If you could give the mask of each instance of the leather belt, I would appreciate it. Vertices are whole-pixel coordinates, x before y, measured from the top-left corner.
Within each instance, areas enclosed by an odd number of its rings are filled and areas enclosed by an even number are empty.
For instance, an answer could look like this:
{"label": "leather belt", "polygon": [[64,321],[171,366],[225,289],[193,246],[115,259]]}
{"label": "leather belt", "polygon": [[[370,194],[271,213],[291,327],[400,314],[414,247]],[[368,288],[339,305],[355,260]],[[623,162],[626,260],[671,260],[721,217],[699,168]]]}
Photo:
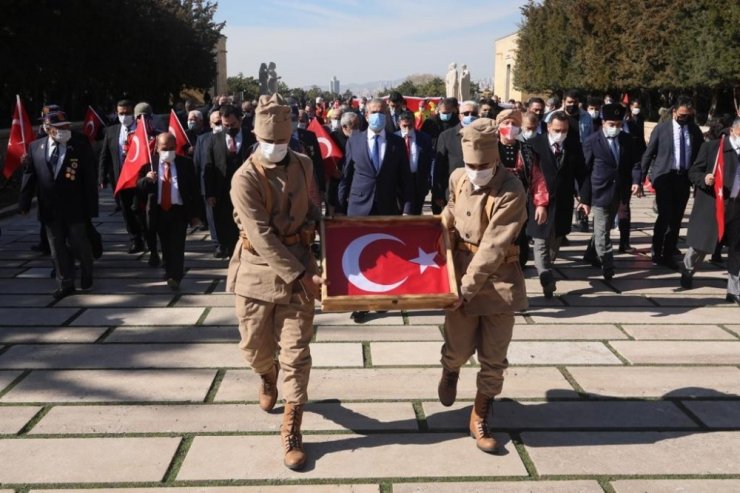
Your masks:
{"label": "leather belt", "polygon": [[[519,255],[520,250],[518,245],[513,244],[508,247],[504,261],[504,263],[508,263],[518,261]],[[456,245],[456,250],[461,251],[468,252],[473,254],[477,253],[479,249],[479,245],[462,241],[458,241]]]}
{"label": "leather belt", "polygon": [[[298,233],[281,237],[280,238],[282,243],[286,246],[292,246],[300,242],[302,236]],[[242,248],[248,251],[254,255],[259,255],[253,247],[249,239],[241,235],[241,240]]]}

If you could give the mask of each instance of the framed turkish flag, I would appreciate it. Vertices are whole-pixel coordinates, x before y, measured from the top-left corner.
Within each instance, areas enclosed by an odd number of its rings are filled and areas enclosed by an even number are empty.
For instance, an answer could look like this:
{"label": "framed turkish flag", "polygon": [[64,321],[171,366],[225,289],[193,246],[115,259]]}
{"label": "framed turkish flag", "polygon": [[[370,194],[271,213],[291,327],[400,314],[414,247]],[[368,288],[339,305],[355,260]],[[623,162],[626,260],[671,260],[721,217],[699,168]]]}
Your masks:
{"label": "framed turkish flag", "polygon": [[458,299],[449,235],[440,218],[433,216],[391,216],[345,217],[325,218],[321,226],[323,272],[329,283],[322,288],[322,312],[362,310],[427,309],[444,308]]}

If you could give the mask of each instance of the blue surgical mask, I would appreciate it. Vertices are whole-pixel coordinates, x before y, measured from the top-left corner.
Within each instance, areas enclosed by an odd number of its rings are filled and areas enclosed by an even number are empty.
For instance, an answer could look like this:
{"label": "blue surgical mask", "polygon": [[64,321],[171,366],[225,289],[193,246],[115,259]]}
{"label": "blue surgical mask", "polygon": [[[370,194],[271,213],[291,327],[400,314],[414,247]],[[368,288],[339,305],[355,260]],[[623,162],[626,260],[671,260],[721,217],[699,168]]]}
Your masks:
{"label": "blue surgical mask", "polygon": [[450,113],[440,113],[439,116],[440,116],[440,120],[446,122],[451,120],[452,114]]}
{"label": "blue surgical mask", "polygon": [[369,115],[368,125],[371,130],[377,133],[385,128],[385,114],[381,113],[373,113]]}
{"label": "blue surgical mask", "polygon": [[479,117],[473,115],[464,116],[464,117],[462,121],[462,126],[464,127],[469,125]]}

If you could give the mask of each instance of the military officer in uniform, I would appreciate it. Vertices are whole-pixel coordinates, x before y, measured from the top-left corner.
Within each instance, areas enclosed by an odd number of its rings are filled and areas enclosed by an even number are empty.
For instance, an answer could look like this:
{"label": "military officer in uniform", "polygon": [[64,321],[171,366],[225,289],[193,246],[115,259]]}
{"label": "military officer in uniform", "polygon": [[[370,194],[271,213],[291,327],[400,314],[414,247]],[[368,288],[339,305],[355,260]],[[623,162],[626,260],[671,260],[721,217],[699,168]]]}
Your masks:
{"label": "military officer in uniform", "polygon": [[469,425],[471,433],[481,451],[494,452],[497,445],[488,428],[488,415],[492,399],[502,391],[503,373],[508,366],[507,353],[514,323],[514,312],[527,308],[525,281],[519,262],[518,235],[527,218],[527,197],[522,182],[501,164],[498,151],[497,128],[493,120],[482,117],[461,130],[464,167],[452,171],[449,181],[450,200],[442,213],[443,223],[451,229],[454,247],[453,257],[460,298],[447,311],[441,362],[444,370],[437,390],[442,405],[451,406],[455,400],[460,369],[475,352],[481,365],[477,378],[477,391]]}
{"label": "military officer in uniform", "polygon": [[261,409],[269,412],[276,404],[278,373],[282,372],[282,391],[285,404],[281,433],[285,465],[292,469],[301,469],[306,461],[300,430],[311,364],[309,342],[313,336],[314,300],[320,298],[321,277],[310,247],[321,212],[309,199],[309,184],[313,177],[312,159],[287,148],[292,133],[290,109],[279,94],[261,97],[255,114],[254,133],[260,145],[235,173],[231,182],[230,198],[234,206],[234,219],[239,230],[240,242],[233,255],[228,269],[227,290],[235,293],[235,303],[241,337],[240,348],[246,360],[262,380],[258,395]]}

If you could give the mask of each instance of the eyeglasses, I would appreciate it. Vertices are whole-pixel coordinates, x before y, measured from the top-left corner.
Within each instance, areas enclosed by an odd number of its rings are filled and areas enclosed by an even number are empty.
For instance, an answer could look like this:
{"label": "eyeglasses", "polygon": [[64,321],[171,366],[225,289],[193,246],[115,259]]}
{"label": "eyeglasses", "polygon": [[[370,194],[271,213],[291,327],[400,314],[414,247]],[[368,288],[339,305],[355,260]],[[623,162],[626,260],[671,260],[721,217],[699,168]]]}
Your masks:
{"label": "eyeglasses", "polygon": [[478,112],[476,111],[467,111],[460,113],[464,116],[478,116]]}

